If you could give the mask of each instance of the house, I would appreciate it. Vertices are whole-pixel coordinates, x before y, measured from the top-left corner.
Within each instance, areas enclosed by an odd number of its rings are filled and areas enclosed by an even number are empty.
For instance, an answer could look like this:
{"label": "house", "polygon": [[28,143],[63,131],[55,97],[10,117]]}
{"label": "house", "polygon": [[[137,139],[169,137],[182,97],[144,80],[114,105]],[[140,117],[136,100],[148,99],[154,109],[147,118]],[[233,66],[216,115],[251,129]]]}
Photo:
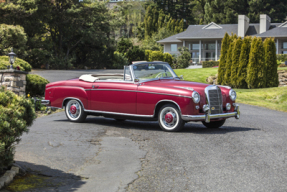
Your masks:
{"label": "house", "polygon": [[260,14],[260,23],[249,23],[249,18],[244,15],[238,15],[238,24],[223,24],[219,25],[213,22],[212,22],[207,25],[190,25],[185,31],[180,33],[161,40],[156,42],[164,45],[164,52],[167,52],[171,54],[178,54],[178,48],[183,46],[188,48],[190,50],[193,63],[197,63],[202,61],[213,60],[217,61],[220,57],[221,42],[226,32],[230,35],[232,33],[236,34],[241,37],[250,36],[255,36],[264,38],[269,37],[274,37],[276,45],[276,50],[277,54],[287,54],[287,21],[284,23],[271,23],[271,18],[265,14]]}

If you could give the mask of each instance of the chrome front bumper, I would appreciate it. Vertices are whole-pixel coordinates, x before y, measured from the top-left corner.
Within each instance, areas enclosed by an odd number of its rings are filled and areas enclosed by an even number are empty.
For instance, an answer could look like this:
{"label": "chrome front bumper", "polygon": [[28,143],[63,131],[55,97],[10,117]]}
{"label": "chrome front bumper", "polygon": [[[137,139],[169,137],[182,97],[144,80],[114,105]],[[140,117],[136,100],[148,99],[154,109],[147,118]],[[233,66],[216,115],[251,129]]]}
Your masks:
{"label": "chrome front bumper", "polygon": [[236,117],[234,118],[238,119],[240,118],[240,114],[239,105],[235,104],[234,103],[235,109],[235,111],[233,112],[227,113],[215,114],[211,114],[210,110],[208,106],[209,105],[204,106],[205,110],[205,114],[203,115],[182,115],[182,119],[185,121],[206,121],[204,122],[209,123],[211,119],[216,119],[225,118]]}
{"label": "chrome front bumper", "polygon": [[41,104],[43,105],[47,105],[46,106],[50,104],[50,100],[41,100]]}

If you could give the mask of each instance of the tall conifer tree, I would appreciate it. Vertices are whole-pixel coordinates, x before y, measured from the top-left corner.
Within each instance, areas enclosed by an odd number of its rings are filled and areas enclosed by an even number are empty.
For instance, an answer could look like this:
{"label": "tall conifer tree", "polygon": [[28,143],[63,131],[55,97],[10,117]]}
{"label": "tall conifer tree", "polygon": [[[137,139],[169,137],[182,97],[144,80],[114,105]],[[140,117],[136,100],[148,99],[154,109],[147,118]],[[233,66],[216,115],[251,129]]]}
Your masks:
{"label": "tall conifer tree", "polygon": [[229,37],[228,33],[225,33],[224,37],[222,41],[221,49],[221,53],[220,58],[218,72],[218,84],[223,84],[225,72],[226,71],[225,67],[226,63],[226,59],[229,45],[230,39],[230,35]]}
{"label": "tall conifer tree", "polygon": [[231,75],[231,80],[230,82],[232,87],[236,87],[238,86],[237,83],[238,76],[237,75],[239,67],[239,61],[241,49],[242,41],[241,37],[238,37],[240,38],[234,40],[234,45],[232,54],[232,58]]}
{"label": "tall conifer tree", "polygon": [[273,38],[266,38],[264,41],[265,62],[266,64],[266,87],[278,87],[279,83],[278,79],[277,68],[276,48],[275,43]]}
{"label": "tall conifer tree", "polygon": [[235,44],[234,40],[237,39],[237,35],[236,34],[232,34],[232,36],[231,36],[228,50],[226,58],[226,65],[225,63],[226,70],[225,68],[224,83],[226,85],[230,85],[231,87],[231,74],[232,58],[232,53],[234,48],[234,44]]}
{"label": "tall conifer tree", "polygon": [[264,52],[262,39],[260,37],[256,38],[255,36],[252,40],[248,66],[247,73],[247,80],[248,88],[262,88],[266,87],[266,67],[264,57]]}
{"label": "tall conifer tree", "polygon": [[239,61],[239,66],[237,74],[237,83],[236,83],[238,88],[248,88],[246,81],[247,75],[247,69],[249,58],[251,43],[251,37],[245,37],[242,44],[241,49]]}

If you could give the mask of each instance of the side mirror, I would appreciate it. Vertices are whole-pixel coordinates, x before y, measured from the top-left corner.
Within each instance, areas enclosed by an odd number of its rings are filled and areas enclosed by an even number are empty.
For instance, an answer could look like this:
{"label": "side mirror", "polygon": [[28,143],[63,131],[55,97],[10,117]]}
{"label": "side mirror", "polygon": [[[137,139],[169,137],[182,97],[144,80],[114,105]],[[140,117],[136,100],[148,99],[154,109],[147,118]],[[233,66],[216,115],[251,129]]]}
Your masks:
{"label": "side mirror", "polygon": [[180,75],[179,78],[180,80],[184,80],[183,75]]}
{"label": "side mirror", "polygon": [[140,81],[139,78],[135,78],[134,81],[135,82],[139,82]]}

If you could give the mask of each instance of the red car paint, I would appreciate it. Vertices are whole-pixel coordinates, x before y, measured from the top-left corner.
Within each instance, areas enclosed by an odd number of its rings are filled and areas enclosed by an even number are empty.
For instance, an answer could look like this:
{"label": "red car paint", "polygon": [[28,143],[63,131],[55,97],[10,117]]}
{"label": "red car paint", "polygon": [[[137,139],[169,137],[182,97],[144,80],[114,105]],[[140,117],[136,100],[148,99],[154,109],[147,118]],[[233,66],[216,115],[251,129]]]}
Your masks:
{"label": "red car paint", "polygon": [[[174,103],[178,105],[183,116],[184,115],[195,115],[204,114],[202,110],[203,105],[206,104],[206,99],[204,91],[208,84],[172,79],[162,79],[145,82],[133,82],[129,83],[113,82],[88,82],[77,79],[70,80],[62,81],[46,84],[45,99],[50,101],[50,106],[61,108],[65,105],[64,99],[75,98],[81,101],[85,110],[96,111],[102,111],[114,113],[121,113],[133,115],[147,115],[151,116],[155,115],[156,105],[160,102],[165,102],[165,101]],[[223,105],[224,106],[228,103],[230,103],[232,107],[228,112],[224,109],[224,113],[234,111],[233,101],[230,99],[229,94],[230,89],[224,87],[220,87],[222,93]],[[195,104],[191,97],[192,93],[192,89],[200,94],[200,104]],[[199,109],[194,108],[198,105]],[[190,90],[184,88],[191,88]]]}

